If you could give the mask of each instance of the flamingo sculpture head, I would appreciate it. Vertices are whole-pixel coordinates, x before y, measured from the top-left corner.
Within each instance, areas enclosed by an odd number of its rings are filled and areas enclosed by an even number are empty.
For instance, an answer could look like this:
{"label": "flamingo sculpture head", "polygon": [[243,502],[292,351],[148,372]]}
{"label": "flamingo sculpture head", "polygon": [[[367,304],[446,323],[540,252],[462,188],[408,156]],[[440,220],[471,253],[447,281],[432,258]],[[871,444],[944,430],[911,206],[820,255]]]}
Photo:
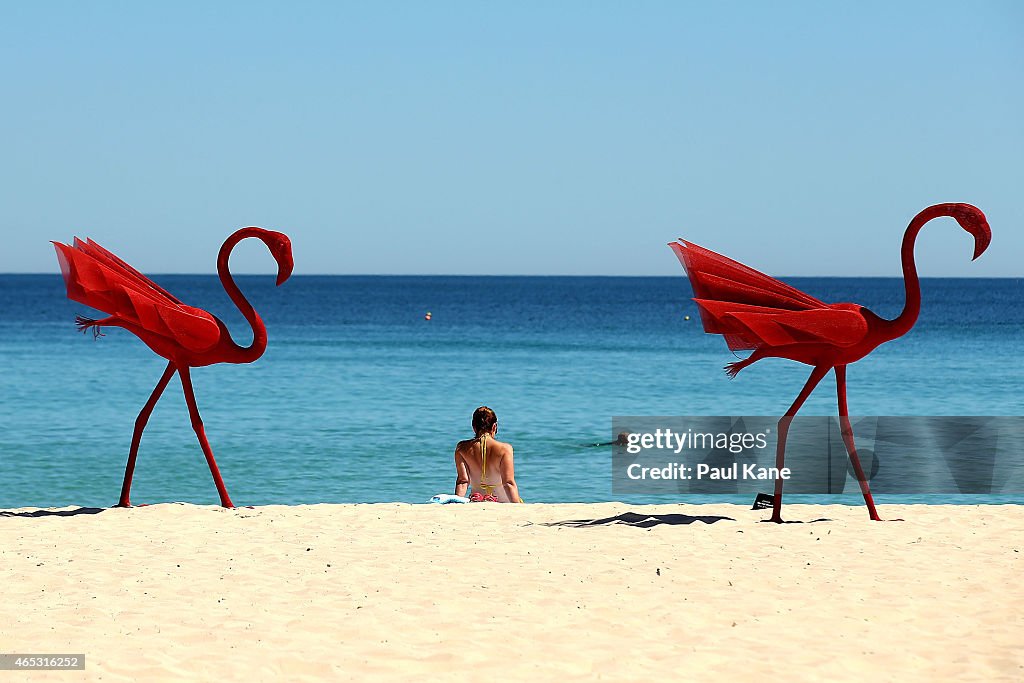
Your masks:
{"label": "flamingo sculpture head", "polygon": [[294,266],[291,241],[288,236],[283,233],[271,231],[262,231],[266,234],[261,238],[268,247],[272,255],[278,264],[278,272],[276,280],[276,285],[280,286],[291,276]]}
{"label": "flamingo sculpture head", "polygon": [[984,214],[975,206],[963,203],[951,205],[950,214],[964,230],[973,236],[975,240],[975,247],[972,260],[975,260],[983,254],[991,243],[991,229]]}

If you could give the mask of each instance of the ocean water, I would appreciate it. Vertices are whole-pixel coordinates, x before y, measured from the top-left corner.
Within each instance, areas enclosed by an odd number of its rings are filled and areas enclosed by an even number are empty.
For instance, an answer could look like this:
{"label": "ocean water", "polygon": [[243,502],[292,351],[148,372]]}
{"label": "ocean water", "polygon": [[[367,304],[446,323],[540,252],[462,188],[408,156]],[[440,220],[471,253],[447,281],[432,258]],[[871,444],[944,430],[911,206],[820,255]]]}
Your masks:
{"label": "ocean water", "polygon": [[[454,486],[454,442],[471,436],[470,417],[477,405],[490,405],[499,415],[499,438],[515,444],[518,486],[529,501],[709,502],[726,498],[612,495],[610,447],[613,415],[781,415],[809,375],[809,367],[775,358],[756,363],[730,382],[720,368],[733,358],[721,338],[702,332],[686,278],[678,278],[296,276],[278,288],[270,276],[241,276],[237,280],[268,326],[269,348],[257,363],[194,368],[192,375],[207,434],[235,504],[404,501],[421,502]],[[60,275],[0,275],[0,301],[6,322],[0,338],[0,507],[77,505],[104,506],[116,503],[134,421],[166,364],[128,332],[110,327],[101,339],[76,333],[73,315],[92,311],[66,299]],[[848,368],[850,413],[862,415],[1024,415],[1024,280],[924,279],[922,314],[913,331]],[[184,501],[216,504],[216,492],[191,427],[179,383],[174,379],[158,405],[143,438],[132,493],[133,502]],[[897,316],[903,304],[903,281],[893,278],[787,278],[787,282],[826,301],[857,301],[885,317]],[[153,278],[188,303],[205,308],[225,320],[239,343],[248,344],[252,335],[214,276],[170,275]],[[805,405],[802,414],[835,414],[835,385],[829,375]],[[946,497],[941,502],[1024,502],[1022,497]],[[856,496],[822,502],[858,502]]]}

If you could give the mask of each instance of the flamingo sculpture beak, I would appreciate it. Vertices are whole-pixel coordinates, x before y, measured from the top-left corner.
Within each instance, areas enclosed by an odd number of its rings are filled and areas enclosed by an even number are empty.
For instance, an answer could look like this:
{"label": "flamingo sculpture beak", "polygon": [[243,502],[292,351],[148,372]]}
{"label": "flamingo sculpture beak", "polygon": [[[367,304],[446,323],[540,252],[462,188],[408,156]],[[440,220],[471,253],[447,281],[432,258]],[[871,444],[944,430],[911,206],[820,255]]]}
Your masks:
{"label": "flamingo sculpture beak", "polygon": [[977,231],[970,231],[975,238],[975,247],[972,261],[977,259],[988,247],[991,241],[991,232],[987,222],[985,222],[978,227],[981,228]]}
{"label": "flamingo sculpture beak", "polygon": [[281,286],[291,275],[294,267],[291,251],[289,246],[289,250],[278,259],[279,267],[276,281],[276,285]]}

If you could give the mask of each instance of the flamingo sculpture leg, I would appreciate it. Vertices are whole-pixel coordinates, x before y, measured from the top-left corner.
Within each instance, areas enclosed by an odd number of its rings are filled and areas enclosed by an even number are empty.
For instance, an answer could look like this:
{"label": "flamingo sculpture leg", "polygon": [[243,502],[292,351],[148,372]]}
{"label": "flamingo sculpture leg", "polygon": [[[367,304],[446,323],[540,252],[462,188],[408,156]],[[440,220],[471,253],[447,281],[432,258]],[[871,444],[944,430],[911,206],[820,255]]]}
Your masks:
{"label": "flamingo sculpture leg", "polygon": [[175,373],[180,377],[192,425],[210,469],[223,507],[233,507],[207,439],[192,387],[190,368],[220,363],[251,363],[263,355],[267,344],[267,332],[262,320],[235,284],[228,267],[230,252],[241,240],[251,237],[264,241],[278,264],[277,286],[287,281],[293,269],[291,242],[285,234],[249,226],[237,231],[224,242],[218,256],[218,274],[228,294],[252,328],[254,342],[245,348],[233,341],[223,321],[203,310],[187,305],[92,240],[83,241],[75,238],[72,246],[53,241],[69,298],[107,313],[109,317],[99,320],[78,316],[75,321],[82,333],[91,329],[96,337],[102,336],[101,326],[119,326],[133,333],[156,353],[168,360],[168,365],[136,420],[118,507],[131,507],[130,490],[142,434],[156,404]]}
{"label": "flamingo sculpture leg", "polygon": [[131,507],[130,498],[130,490],[138,451],[143,431],[156,404],[176,370],[174,363],[170,361],[149,399],[140,412],[136,420],[127,463],[118,507]]}
{"label": "flamingo sculpture leg", "polygon": [[846,386],[846,365],[839,365],[834,368],[837,385],[838,407],[840,422],[841,433],[864,499],[869,512],[870,520],[881,521],[874,504],[867,478],[864,473],[857,454],[852,426],[849,419],[847,403]]}
{"label": "flamingo sculpture leg", "polygon": [[[785,447],[792,419],[820,381],[827,374],[829,367],[815,367],[801,391],[777,426],[777,442],[776,467],[780,472],[784,466],[785,458]],[[783,492],[783,479],[780,477],[775,480],[775,485],[772,521],[781,522],[781,504]]]}
{"label": "flamingo sculpture leg", "polygon": [[[914,216],[905,232],[901,252],[906,298],[903,312],[893,320],[883,319],[865,307],[852,303],[828,304],[738,262],[684,240],[669,244],[685,269],[694,292],[705,332],[722,335],[731,350],[753,350],[749,358],[727,364],[724,369],[731,378],[756,361],[769,357],[787,358],[814,367],[801,392],[778,424],[776,465],[780,470],[784,465],[786,439],[793,417],[829,370],[835,371],[840,422],[843,439],[871,519],[880,520],[871,495],[869,484],[859,461],[847,409],[846,366],[866,356],[878,346],[906,334],[914,325],[920,312],[921,292],[913,252],[918,233],[927,222],[943,216],[951,217],[975,239],[974,260],[991,244],[991,230],[983,213],[972,205],[959,203],[932,205]],[[783,480],[777,478],[771,522],[781,522]]]}
{"label": "flamingo sculpture leg", "polygon": [[234,507],[229,497],[206,436],[203,424],[197,406],[192,385],[188,366],[179,367],[179,372],[190,416],[192,427],[195,432],[209,467],[221,500],[221,506],[229,508]]}

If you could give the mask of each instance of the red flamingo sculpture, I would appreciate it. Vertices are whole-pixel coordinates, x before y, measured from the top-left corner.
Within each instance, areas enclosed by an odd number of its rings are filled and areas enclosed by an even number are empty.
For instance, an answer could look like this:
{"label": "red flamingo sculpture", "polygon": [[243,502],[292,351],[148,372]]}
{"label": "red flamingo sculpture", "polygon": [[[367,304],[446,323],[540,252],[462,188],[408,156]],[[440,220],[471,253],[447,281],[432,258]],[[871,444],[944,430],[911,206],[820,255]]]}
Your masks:
{"label": "red flamingo sculpture", "polygon": [[[918,233],[927,222],[947,215],[975,238],[974,260],[985,251],[991,240],[990,228],[983,213],[971,204],[947,203],[928,207],[914,217],[905,231],[901,253],[906,293],[905,307],[897,319],[885,320],[861,305],[850,303],[827,304],[756,270],[684,240],[669,244],[687,272],[699,309],[705,333],[722,334],[731,350],[754,350],[748,358],[725,365],[725,372],[732,378],[744,368],[766,357],[780,357],[811,365],[813,369],[802,390],[778,424],[776,466],[783,468],[787,434],[793,417],[823,377],[831,370],[835,371],[842,436],[872,520],[880,520],[858,457],[848,416],[846,389],[846,366],[865,356],[881,344],[906,334],[916,322],[920,310],[921,292],[913,252]],[[781,522],[783,479],[776,479],[772,521]]]}
{"label": "red flamingo sculpture", "polygon": [[110,252],[91,240],[81,241],[75,237],[73,247],[54,241],[69,299],[108,313],[109,317],[97,320],[77,315],[76,323],[82,332],[92,328],[95,337],[102,336],[100,326],[118,326],[132,332],[156,353],[169,361],[168,365],[136,420],[118,507],[130,507],[130,489],[142,433],[158,400],[175,372],[179,375],[193,427],[209,466],[223,507],[234,507],[225,487],[206,436],[196,402],[190,376],[190,368],[220,363],[251,363],[263,355],[267,344],[266,329],[260,317],[242,294],[229,272],[228,261],[232,249],[243,239],[253,237],[265,243],[278,264],[277,286],[286,281],[293,270],[291,243],[285,234],[248,226],[237,231],[225,241],[219,252],[217,269],[224,288],[253,329],[253,343],[246,348],[236,344],[222,321],[204,310],[186,305]]}

